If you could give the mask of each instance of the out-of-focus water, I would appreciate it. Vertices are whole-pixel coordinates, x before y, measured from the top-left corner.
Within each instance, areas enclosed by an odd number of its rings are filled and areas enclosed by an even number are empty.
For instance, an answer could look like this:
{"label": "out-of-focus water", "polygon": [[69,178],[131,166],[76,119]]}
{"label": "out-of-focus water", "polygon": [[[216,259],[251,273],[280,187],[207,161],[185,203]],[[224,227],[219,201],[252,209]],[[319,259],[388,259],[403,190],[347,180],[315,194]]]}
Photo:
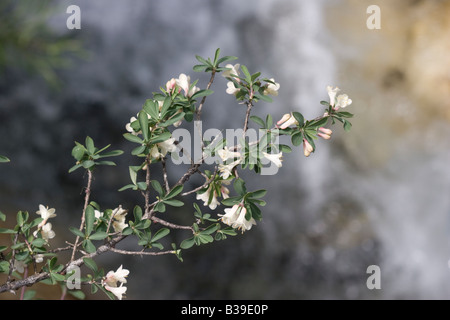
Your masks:
{"label": "out-of-focus water", "polygon": [[[449,170],[448,79],[435,65],[440,61],[441,38],[434,33],[445,34],[449,29],[434,14],[441,4],[432,0],[433,5],[401,1],[397,5],[382,2],[382,30],[370,31],[365,27],[367,2],[287,0],[229,1],[78,1],[59,1],[62,10],[49,22],[54,30],[76,34],[91,56],[60,74],[64,85],[61,91],[50,91],[38,80],[21,79],[3,86],[0,96],[0,133],[12,139],[1,139],[0,150],[14,160],[7,171],[1,171],[0,197],[7,207],[1,211],[25,209],[34,212],[41,203],[57,208],[59,218],[75,222],[81,208],[83,175],[67,175],[73,139],[81,141],[88,134],[101,144],[113,143],[116,148],[127,148],[121,136],[126,122],[136,113],[147,98],[170,78],[186,73],[206,84],[207,78],[191,71],[195,54],[210,57],[218,46],[224,54],[238,56],[240,63],[281,83],[280,94],[272,104],[260,104],[254,113],[261,116],[270,113],[276,118],[292,110],[300,111],[309,119],[321,114],[320,100],[327,100],[326,85],[337,85],[354,100],[350,110],[355,116],[351,133],[336,128],[331,141],[318,141],[316,154],[306,159],[300,149],[284,156],[283,166],[277,175],[249,179],[249,188],[265,188],[269,191],[263,221],[249,232],[226,241],[184,252],[182,264],[173,257],[138,258],[110,255],[100,258],[107,268],[122,264],[131,270],[127,296],[138,299],[206,298],[269,299],[448,298],[450,287],[448,260],[450,174]],[[94,198],[104,206],[131,205],[142,200],[129,194],[117,194],[115,190],[129,182],[125,155],[118,163],[123,171],[108,168],[94,181]],[[213,88],[218,93],[204,108],[205,124],[220,128],[240,126],[245,111],[224,93],[227,81],[218,78]],[[82,29],[69,31],[65,27],[65,9],[71,3],[81,7]],[[368,265],[378,265],[381,269],[381,290],[369,290],[366,286]],[[441,86],[436,87],[444,102],[439,108],[423,87],[433,88],[436,80]],[[428,82],[414,79],[426,71]],[[435,21],[436,31],[428,27],[427,19]],[[203,181],[193,179],[192,186]]]}

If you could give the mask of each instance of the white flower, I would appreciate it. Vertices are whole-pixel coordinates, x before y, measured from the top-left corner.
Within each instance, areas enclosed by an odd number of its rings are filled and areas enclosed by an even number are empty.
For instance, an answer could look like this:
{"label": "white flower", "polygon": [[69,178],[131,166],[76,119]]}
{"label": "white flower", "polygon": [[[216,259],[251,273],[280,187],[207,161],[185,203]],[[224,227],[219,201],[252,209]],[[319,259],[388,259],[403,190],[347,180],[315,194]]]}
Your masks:
{"label": "white flower", "polygon": [[250,220],[246,220],[245,216],[248,211],[241,205],[236,204],[231,208],[225,208],[225,215],[218,215],[222,217],[221,220],[224,223],[240,230],[243,232],[251,229],[252,225],[256,225],[256,221],[252,217]]}
{"label": "white flower", "polygon": [[125,223],[125,217],[127,214],[127,210],[124,210],[120,205],[119,207],[113,210],[112,215],[114,220],[113,223],[113,227],[116,233],[117,232],[120,232],[129,225]]}
{"label": "white flower", "polygon": [[231,70],[226,70],[221,74],[226,78],[233,78],[239,81],[239,79],[235,78],[235,76],[239,76],[239,72],[240,64],[235,64],[234,66],[231,64],[227,64],[225,67]]}
{"label": "white flower", "polygon": [[[104,288],[112,293],[120,300],[121,300],[127,289],[128,288],[122,285],[127,282],[126,278],[129,274],[129,270],[125,269],[123,269],[121,264],[121,266],[115,272],[113,271],[109,271],[106,276],[102,281],[102,286],[103,284]],[[120,286],[116,286],[118,282],[120,282]]]}
{"label": "white flower", "polygon": [[175,138],[169,138],[169,139],[157,144],[160,147],[162,156],[166,156],[166,155],[169,151],[170,153],[176,151],[177,147],[175,143]]}
{"label": "white flower", "polygon": [[122,300],[123,296],[126,292],[127,291],[127,287],[126,287],[121,284],[119,287],[113,287],[106,285],[105,284],[104,288],[112,293],[120,300]]}
{"label": "white flower", "polygon": [[226,93],[231,95],[235,95],[241,90],[237,88],[236,88],[233,82],[231,81],[230,80],[227,84],[227,86]]}
{"label": "white flower", "polygon": [[125,127],[128,132],[134,135],[138,135],[139,133],[140,132],[135,132],[133,128],[131,127],[131,123],[135,122],[136,120],[137,122],[137,118],[136,117],[132,117],[131,116],[129,124],[128,122]]}
{"label": "white flower", "polygon": [[334,110],[338,110],[340,108],[344,108],[351,104],[352,102],[351,98],[350,100],[347,94],[342,94],[344,95],[339,95],[336,100],[337,100],[337,102],[334,108]]}
{"label": "white flower", "polygon": [[128,269],[123,269],[122,264],[115,272],[113,271],[109,271],[106,276],[103,282],[110,286],[117,286],[117,282],[126,283],[127,283],[126,277],[130,274]]}
{"label": "white flower", "polygon": [[266,88],[265,88],[263,93],[264,95],[268,95],[270,94],[274,96],[278,96],[278,91],[280,88],[280,84],[275,82],[273,78],[270,79],[270,80],[275,83],[268,83]]}
{"label": "white flower", "polygon": [[48,207],[44,207],[41,203],[39,206],[39,210],[35,212],[39,215],[40,215],[43,220],[38,226],[38,228],[42,227],[47,221],[50,218],[56,217],[55,210],[54,208],[48,209]]}
{"label": "white flower", "polygon": [[14,260],[13,267],[13,271],[16,271],[22,274],[27,266],[27,264],[22,261],[16,260]]}
{"label": "white flower", "polygon": [[42,254],[38,254],[36,255],[35,256],[35,261],[36,263],[40,263],[43,262],[44,258],[44,255]]}
{"label": "white flower", "polygon": [[47,240],[51,239],[55,237],[55,233],[52,229],[52,224],[50,223],[46,223],[43,227],[42,225],[41,234],[43,239]]}
{"label": "white flower", "polygon": [[97,211],[99,210],[94,210],[94,214],[96,219],[98,219],[102,217],[103,217],[103,212]]}
{"label": "white flower", "polygon": [[176,86],[176,80],[177,79],[174,78],[170,79],[170,80],[166,82],[166,91],[169,92],[173,92]]}
{"label": "white flower", "polygon": [[[214,183],[211,183],[208,187],[206,191],[202,193],[197,193],[196,199],[204,202],[203,206],[209,206],[210,210],[215,210],[220,203],[217,199],[218,195]],[[229,198],[229,189],[222,185],[220,187],[220,191],[223,198],[225,199]],[[231,182],[227,181],[222,181],[221,184],[228,184]],[[211,192],[213,192],[213,195],[211,196]],[[211,201],[210,200],[211,197]]]}
{"label": "white flower", "polygon": [[234,228],[238,228],[236,229],[241,230],[242,233],[247,230],[250,230],[252,227],[252,225],[256,225],[256,220],[255,222],[254,218],[250,218],[250,220],[247,220],[245,217],[247,212],[245,207],[242,207],[241,211],[237,219],[232,226]]}
{"label": "white flower", "polygon": [[227,179],[232,175],[232,171],[234,167],[238,165],[241,161],[241,159],[239,159],[227,165],[223,164],[219,164],[218,169],[220,173],[220,175],[223,179]]}
{"label": "white flower", "polygon": [[222,149],[217,152],[222,161],[224,162],[229,159],[240,158],[241,156],[242,155],[238,152],[234,152],[229,150],[225,145],[224,149]]}
{"label": "white flower", "polygon": [[201,89],[197,88],[199,87],[194,86],[191,88],[190,78],[191,77],[184,74],[180,74],[179,78],[175,80],[177,85],[184,90],[185,94],[186,97],[190,97]]}
{"label": "white flower", "polygon": [[265,152],[262,152],[263,156],[272,162],[279,168],[282,166],[282,152],[281,152],[277,154],[269,154]]}
{"label": "white flower", "polygon": [[332,86],[327,86],[327,89],[330,100],[330,105],[333,107],[335,103],[335,99],[336,95],[340,90],[338,87],[333,88]]}
{"label": "white flower", "polygon": [[282,118],[277,122],[277,126],[281,129],[285,129],[292,125],[297,125],[299,124],[297,120],[295,118],[292,113],[284,114]]}

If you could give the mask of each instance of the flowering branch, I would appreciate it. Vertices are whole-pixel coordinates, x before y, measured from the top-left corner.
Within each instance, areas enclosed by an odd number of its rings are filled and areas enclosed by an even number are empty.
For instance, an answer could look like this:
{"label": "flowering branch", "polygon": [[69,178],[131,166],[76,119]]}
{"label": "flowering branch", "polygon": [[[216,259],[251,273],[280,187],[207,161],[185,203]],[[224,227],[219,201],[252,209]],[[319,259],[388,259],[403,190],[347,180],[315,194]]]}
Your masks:
{"label": "flowering branch", "polygon": [[[165,87],[146,100],[139,113],[126,124],[124,138],[137,146],[130,152],[141,164],[128,166],[131,182],[118,190],[139,192],[143,197],[143,203],[127,210],[120,205],[113,209],[103,208],[92,199],[93,170],[102,165],[115,166],[114,162],[103,159],[122,155],[122,150],[107,151],[110,145],[97,149],[92,138],[87,137],[84,145],[76,142],[71,155],[77,160],[70,173],[82,168],[87,171],[88,177],[80,226],[68,228],[75,237],[73,244],[59,248],[50,248],[50,240],[56,236],[48,219],[56,217],[55,209],[39,205],[38,218],[30,219],[28,212],[19,211],[16,218],[18,224],[12,229],[0,228],[0,233],[11,235],[11,246],[0,246],[0,271],[8,275],[6,283],[0,286],[0,293],[23,288],[20,297],[24,296],[25,288],[43,280],[64,285],[62,299],[68,293],[81,297],[82,293],[69,287],[76,274],[76,269],[83,265],[90,269],[87,280],[77,282],[91,285],[91,292],[102,291],[111,298],[122,299],[126,292],[127,275],[131,272],[121,266],[115,271],[106,272],[97,266],[94,259],[105,252],[112,252],[123,255],[155,256],[173,254],[182,262],[181,252],[195,245],[205,245],[249,230],[261,220],[266,189],[248,191],[245,182],[239,175],[239,171],[249,169],[262,176],[267,169],[275,169],[275,173],[282,165],[283,153],[292,152],[291,146],[278,144],[278,136],[289,136],[294,147],[303,145],[303,153],[308,158],[316,149],[314,139],[331,140],[332,130],[326,127],[330,123],[341,122],[347,132],[352,124],[347,120],[354,115],[341,110],[353,103],[346,95],[338,95],[339,88],[327,87],[329,101],[320,101],[326,108],[323,115],[307,121],[300,112],[286,113],[275,125],[271,115],[266,115],[265,120],[251,113],[259,101],[272,102],[271,96],[276,97],[280,88],[273,78],[263,78],[259,72],[251,74],[245,66],[228,64],[222,65],[238,58],[231,56],[220,57],[219,48],[212,59],[195,56],[200,63],[194,67],[194,71],[211,73],[205,89],[200,88],[185,74],[167,81]],[[174,138],[175,129],[183,122],[201,121],[202,112],[218,72],[227,80],[226,91],[240,105],[246,106],[243,128],[237,145],[229,145],[227,139],[222,136],[223,130],[211,142],[204,139],[201,127],[197,126],[201,157],[192,157],[185,139],[178,141]],[[189,212],[184,202],[185,197],[192,194],[214,213],[204,213],[197,203],[193,203],[191,226],[163,220],[159,215],[173,208],[184,208],[183,212]],[[189,158],[187,171],[171,187],[166,162],[170,159],[179,159],[180,153]],[[171,243],[171,249],[167,249],[163,239],[172,231],[189,231],[189,235],[179,243]],[[135,238],[141,250],[131,251],[118,248],[119,243],[129,237]],[[201,175],[205,180],[201,185],[185,191],[186,182],[195,174]],[[58,253],[72,250],[70,259],[62,264],[57,261]],[[251,121],[259,127],[260,137],[251,136]],[[162,173],[162,182],[157,180],[151,171],[159,168]],[[27,267],[32,264],[35,274],[29,276]],[[6,215],[0,212],[0,221],[5,221]],[[0,156],[0,162],[6,162],[7,158]],[[214,212],[218,207],[222,213]],[[161,161],[161,168],[155,165]]]}

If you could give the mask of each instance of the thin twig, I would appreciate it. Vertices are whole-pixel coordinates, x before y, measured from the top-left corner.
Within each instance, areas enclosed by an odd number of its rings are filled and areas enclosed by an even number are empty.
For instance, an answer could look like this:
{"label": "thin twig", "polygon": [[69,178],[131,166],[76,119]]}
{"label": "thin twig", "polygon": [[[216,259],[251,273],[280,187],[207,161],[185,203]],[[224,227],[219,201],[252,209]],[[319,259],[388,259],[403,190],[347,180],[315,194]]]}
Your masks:
{"label": "thin twig", "polygon": [[192,230],[193,232],[193,228],[190,226],[184,226],[171,223],[161,219],[154,216],[152,216],[151,219],[153,221],[160,224],[173,229],[177,229]]}
{"label": "thin twig", "polygon": [[125,255],[137,255],[144,256],[142,255],[155,256],[169,254],[174,254],[177,252],[173,250],[157,252],[141,251],[130,251],[113,248],[111,248],[110,251],[113,252]]}
{"label": "thin twig", "polygon": [[[88,173],[88,181],[87,186],[85,192],[85,200],[82,214],[80,228],[78,229],[82,232],[85,221],[85,215],[87,207],[89,202],[91,191],[92,182],[93,178],[92,171],[88,169],[87,171]],[[71,262],[74,260],[77,246],[78,246],[79,236],[77,236],[74,244],[71,258]]]}

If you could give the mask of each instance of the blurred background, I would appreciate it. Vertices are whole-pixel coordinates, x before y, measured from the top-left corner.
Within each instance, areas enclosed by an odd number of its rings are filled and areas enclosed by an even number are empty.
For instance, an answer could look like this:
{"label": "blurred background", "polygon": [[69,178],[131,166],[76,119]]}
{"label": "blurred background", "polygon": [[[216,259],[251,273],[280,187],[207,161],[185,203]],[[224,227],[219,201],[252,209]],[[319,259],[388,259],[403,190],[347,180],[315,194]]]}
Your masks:
{"label": "blurred background", "polygon": [[[223,55],[234,55],[253,72],[259,71],[281,83],[280,94],[272,104],[258,103],[254,115],[265,116],[268,112],[276,119],[293,109],[312,119],[323,112],[319,100],[328,100],[326,85],[339,86],[353,101],[349,111],[355,114],[350,134],[335,126],[332,141],[318,141],[316,153],[306,159],[300,148],[284,156],[283,166],[276,176],[253,176],[248,182],[249,189],[267,188],[267,205],[263,210],[263,221],[250,231],[224,241],[184,251],[182,264],[173,256],[151,257],[125,257],[110,253],[100,257],[97,263],[109,271],[121,265],[130,270],[127,295],[128,299],[448,299],[450,294],[449,253],[450,219],[450,54],[450,0],[357,1],[353,0],[312,1],[304,0],[151,1],[133,0],[3,1],[0,6],[0,154],[8,156],[12,162],[0,166],[0,208],[12,223],[18,210],[28,210],[32,216],[41,203],[56,209],[57,217],[52,221],[57,237],[51,243],[62,246],[69,235],[68,225],[78,226],[83,203],[83,189],[87,178],[81,171],[67,174],[74,161],[70,154],[75,141],[83,142],[88,134],[100,147],[111,143],[113,148],[127,151],[117,159],[118,168],[103,167],[95,176],[92,198],[104,208],[142,204],[142,198],[130,192],[117,193],[118,189],[129,182],[128,165],[135,160],[129,156],[131,148],[122,137],[125,125],[138,111],[146,99],[169,79],[185,72],[205,88],[208,76],[192,72],[196,54],[210,58],[220,46]],[[220,77],[211,88],[216,92],[205,105],[203,128],[237,128],[246,111],[225,93],[226,81]],[[381,30],[369,30],[366,25],[368,5],[377,4],[381,10]],[[378,265],[381,270],[381,290],[369,290],[366,285],[368,265]],[[66,28],[67,7],[73,4],[81,8],[81,30]],[[41,286],[36,298],[59,298],[59,288]],[[171,166],[171,182],[177,181],[186,168]],[[204,182],[194,177],[187,185],[195,188]],[[122,248],[135,249],[134,241],[124,241]],[[181,241],[184,236],[173,233],[171,241]],[[167,220],[175,219],[177,212],[167,213]],[[0,299],[18,298],[10,294],[3,294]],[[88,299],[107,298],[100,293]]]}

